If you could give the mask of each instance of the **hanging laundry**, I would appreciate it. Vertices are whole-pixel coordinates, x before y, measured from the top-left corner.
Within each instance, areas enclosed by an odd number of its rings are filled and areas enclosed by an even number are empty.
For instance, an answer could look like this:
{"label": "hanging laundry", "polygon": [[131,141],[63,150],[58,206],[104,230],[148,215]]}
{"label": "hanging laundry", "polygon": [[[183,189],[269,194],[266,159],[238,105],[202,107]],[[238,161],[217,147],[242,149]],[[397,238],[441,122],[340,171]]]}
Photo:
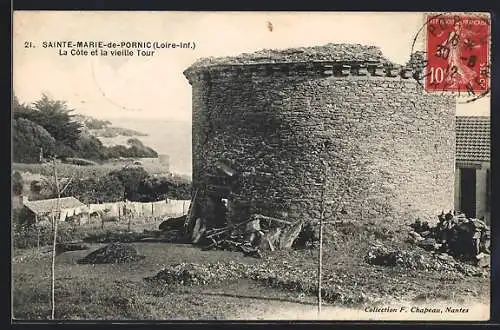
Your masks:
{"label": "hanging laundry", "polygon": [[65,221],[66,219],[67,214],[67,210],[61,210],[59,214],[59,221]]}
{"label": "hanging laundry", "polygon": [[135,214],[138,216],[142,216],[142,206],[140,202],[134,202],[134,206]]}
{"label": "hanging laundry", "polygon": [[73,208],[69,209],[66,209],[66,217],[70,217],[74,216],[75,212],[75,209]]}

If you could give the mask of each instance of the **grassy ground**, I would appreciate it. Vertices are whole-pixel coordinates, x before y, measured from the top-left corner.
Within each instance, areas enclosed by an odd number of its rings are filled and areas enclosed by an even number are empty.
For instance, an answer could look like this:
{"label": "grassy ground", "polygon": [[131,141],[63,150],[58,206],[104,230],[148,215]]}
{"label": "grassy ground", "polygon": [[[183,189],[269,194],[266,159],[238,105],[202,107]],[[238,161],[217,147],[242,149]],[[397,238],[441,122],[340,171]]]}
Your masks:
{"label": "grassy ground", "polygon": [[[270,260],[244,257],[240,253],[224,251],[203,251],[191,245],[160,243],[133,243],[145,259],[133,264],[79,265],[75,261],[104,244],[91,244],[91,250],[66,252],[56,257],[56,319],[144,319],[157,320],[180,319],[196,320],[203,319],[278,318],[282,315],[290,315],[290,311],[314,311],[315,297],[287,290],[279,290],[265,284],[246,279],[236,279],[221,283],[196,286],[166,285],[144,281],[145,277],[153,276],[165,266],[178,263],[195,263],[204,264],[228,261],[256,266]],[[362,250],[362,244],[346,241],[343,246],[326,249],[324,260],[324,277],[335,279],[335,285],[348,290],[375,298],[381,298],[380,305],[392,301],[409,301],[414,304],[429,301],[452,301],[456,303],[476,301],[486,302],[489,295],[489,278],[467,277],[439,272],[427,272],[368,265],[359,258],[356,249]],[[15,251],[13,262],[13,316],[18,319],[46,319],[50,314],[50,253],[42,248],[39,253],[35,249]],[[277,264],[284,260],[290,267],[314,271],[316,267],[317,251],[296,251],[269,255]],[[338,310],[330,310],[334,319],[339,317]],[[275,314],[269,315],[268,310],[273,310]]]}
{"label": "grassy ground", "polygon": [[[234,303],[222,304],[217,295],[206,295],[196,289],[177,286],[160,287],[155,285],[150,286],[142,279],[156,274],[165,264],[187,262],[215,262],[228,258],[245,263],[257,262],[257,259],[245,258],[238,254],[220,251],[201,252],[197,248],[187,245],[181,245],[157,243],[134,243],[140,253],[147,258],[135,264],[109,265],[78,265],[76,261],[91,251],[87,250],[67,252],[58,256],[56,270],[57,277],[56,294],[56,317],[63,319],[179,319],[224,318],[239,307]],[[14,316],[19,319],[46,319],[50,314],[50,253],[43,253],[39,256],[24,250],[24,254],[18,255],[13,266],[13,294]],[[242,301],[239,306],[241,309],[248,302]],[[93,244],[91,248],[95,249],[103,245]],[[206,310],[202,305],[213,305]],[[237,300],[229,297],[228,301]],[[193,290],[198,292],[193,295]]]}

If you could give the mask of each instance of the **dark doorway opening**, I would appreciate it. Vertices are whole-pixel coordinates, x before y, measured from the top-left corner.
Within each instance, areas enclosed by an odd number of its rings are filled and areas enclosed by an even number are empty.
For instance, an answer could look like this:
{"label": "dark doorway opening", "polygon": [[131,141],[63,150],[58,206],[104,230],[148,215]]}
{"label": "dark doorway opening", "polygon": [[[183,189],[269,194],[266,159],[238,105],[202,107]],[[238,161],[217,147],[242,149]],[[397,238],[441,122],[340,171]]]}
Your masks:
{"label": "dark doorway opening", "polygon": [[472,218],[476,216],[476,169],[472,168],[460,168],[460,210],[468,217],[472,217]]}

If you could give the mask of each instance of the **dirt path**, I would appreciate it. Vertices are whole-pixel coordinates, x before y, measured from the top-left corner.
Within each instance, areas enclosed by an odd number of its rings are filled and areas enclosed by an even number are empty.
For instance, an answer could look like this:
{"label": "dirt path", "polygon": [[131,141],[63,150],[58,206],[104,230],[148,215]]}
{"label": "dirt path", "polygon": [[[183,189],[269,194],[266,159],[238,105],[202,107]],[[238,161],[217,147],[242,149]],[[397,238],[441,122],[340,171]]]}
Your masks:
{"label": "dirt path", "polygon": [[261,286],[245,279],[223,286],[202,289],[192,288],[183,293],[189,295],[189,291],[193,291],[199,301],[210,300],[218,301],[221,305],[232,306],[222,318],[230,320],[399,320],[454,321],[483,321],[489,319],[490,311],[489,299],[478,301],[478,299],[460,303],[456,301],[444,300],[433,300],[417,302],[411,300],[401,301],[390,299],[365,307],[350,308],[323,304],[321,315],[318,315],[317,298],[312,296],[305,296]]}

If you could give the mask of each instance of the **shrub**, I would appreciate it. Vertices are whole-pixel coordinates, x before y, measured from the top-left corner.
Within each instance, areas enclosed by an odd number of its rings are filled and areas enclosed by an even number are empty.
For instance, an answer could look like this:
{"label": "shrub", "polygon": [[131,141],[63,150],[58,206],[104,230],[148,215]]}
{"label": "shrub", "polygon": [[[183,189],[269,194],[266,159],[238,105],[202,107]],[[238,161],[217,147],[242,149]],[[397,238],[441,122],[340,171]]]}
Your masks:
{"label": "shrub", "polygon": [[[44,227],[40,226],[37,228],[34,226],[15,226],[13,232],[13,247],[20,249],[37,247],[38,242],[40,246],[46,246],[52,244],[53,240],[53,231],[51,226]],[[85,236],[85,232],[75,227],[62,223],[58,225],[57,242],[59,243],[83,240]]]}
{"label": "shrub", "polygon": [[24,184],[22,177],[20,173],[16,171],[16,172],[13,173],[12,178],[12,186],[13,194],[16,196],[22,195]]}
{"label": "shrub", "polygon": [[12,222],[13,226],[18,227],[28,227],[34,224],[35,222],[35,218],[33,214],[25,207],[21,207],[23,208],[13,209],[12,214]]}
{"label": "shrub", "polygon": [[79,158],[68,158],[64,160],[66,163],[78,165],[85,166],[99,165],[95,162],[90,160]]}
{"label": "shrub", "polygon": [[51,154],[56,149],[56,141],[52,135],[42,126],[28,119],[22,118],[13,119],[12,130],[13,152],[13,160],[17,162],[39,162],[40,150],[41,148],[44,154]]}
{"label": "shrub", "polygon": [[114,202],[123,199],[125,188],[119,179],[113,176],[108,175],[106,176],[98,176],[82,179],[76,179],[71,182],[63,194],[64,197],[74,196],[75,197],[84,203],[93,203]]}

